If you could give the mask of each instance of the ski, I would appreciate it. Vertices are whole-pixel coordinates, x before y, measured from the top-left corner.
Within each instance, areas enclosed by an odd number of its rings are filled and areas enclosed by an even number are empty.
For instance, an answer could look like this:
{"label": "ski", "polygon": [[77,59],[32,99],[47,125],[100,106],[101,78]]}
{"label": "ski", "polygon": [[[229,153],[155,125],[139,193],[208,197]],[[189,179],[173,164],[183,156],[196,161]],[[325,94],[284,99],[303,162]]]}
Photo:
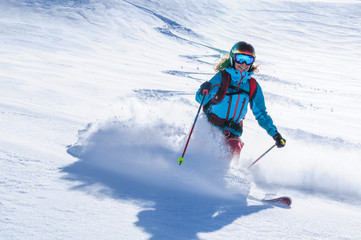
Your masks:
{"label": "ski", "polygon": [[284,208],[288,208],[290,207],[292,203],[292,199],[291,198],[286,196],[274,198],[267,198],[261,199],[254,197],[250,195],[249,194],[248,199],[257,201],[262,202],[262,203],[276,206]]}
{"label": "ski", "polygon": [[284,206],[290,207],[292,203],[292,199],[290,197],[284,196],[282,197],[281,197],[270,199],[262,199],[261,201],[265,203]]}

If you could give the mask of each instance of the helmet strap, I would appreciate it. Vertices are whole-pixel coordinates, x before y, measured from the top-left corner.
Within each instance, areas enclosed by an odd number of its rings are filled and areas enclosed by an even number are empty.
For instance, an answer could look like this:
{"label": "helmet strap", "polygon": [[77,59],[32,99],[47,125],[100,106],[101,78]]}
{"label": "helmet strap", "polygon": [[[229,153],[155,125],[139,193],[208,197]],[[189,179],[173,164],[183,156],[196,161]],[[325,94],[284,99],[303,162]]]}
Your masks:
{"label": "helmet strap", "polygon": [[234,67],[234,65],[232,57],[228,58],[230,59],[230,63],[231,67]]}

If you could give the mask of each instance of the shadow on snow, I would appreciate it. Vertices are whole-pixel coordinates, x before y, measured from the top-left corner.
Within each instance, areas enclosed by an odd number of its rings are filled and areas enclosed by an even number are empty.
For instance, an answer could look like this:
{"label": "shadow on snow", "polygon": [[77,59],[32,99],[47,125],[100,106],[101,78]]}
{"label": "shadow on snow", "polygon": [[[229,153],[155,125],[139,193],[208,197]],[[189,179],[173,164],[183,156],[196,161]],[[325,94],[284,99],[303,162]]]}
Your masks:
{"label": "shadow on snow", "polygon": [[132,179],[126,176],[86,164],[85,160],[81,160],[63,169],[68,175],[66,179],[72,181],[80,181],[84,183],[73,189],[87,191],[88,188],[95,184],[102,184],[111,190],[99,194],[105,194],[113,198],[126,200],[152,202],[149,208],[144,209],[138,213],[136,225],[142,228],[152,235],[152,239],[197,239],[197,233],[202,232],[214,232],[230,224],[237,219],[243,216],[249,215],[260,211],[272,207],[268,205],[259,205],[247,206],[244,199],[239,201],[220,198],[166,188],[147,184],[143,182]]}

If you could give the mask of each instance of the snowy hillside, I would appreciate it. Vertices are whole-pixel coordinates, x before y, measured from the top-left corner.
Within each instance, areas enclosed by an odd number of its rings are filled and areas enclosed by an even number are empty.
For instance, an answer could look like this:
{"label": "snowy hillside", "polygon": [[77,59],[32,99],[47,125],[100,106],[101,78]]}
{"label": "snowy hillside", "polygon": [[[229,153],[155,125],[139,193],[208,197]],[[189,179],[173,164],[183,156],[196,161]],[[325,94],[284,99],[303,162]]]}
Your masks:
{"label": "snowy hillside", "polygon": [[[224,1],[122,0],[94,1],[0,0],[0,231],[0,239],[185,239],[361,239],[361,146],[360,113],[361,97],[361,2],[357,0],[273,1]],[[234,43],[241,40],[249,42],[255,47],[261,73],[254,75],[264,91],[268,111],[288,144],[282,149],[274,149],[247,172],[246,167],[275,142],[258,125],[250,110],[244,122],[243,147],[240,164],[227,162],[220,132],[210,126],[202,114],[198,121],[182,166],[177,164],[198,108],[194,95],[200,84],[214,76],[213,66],[226,54]],[[254,198],[292,196],[291,209],[262,203]]]}

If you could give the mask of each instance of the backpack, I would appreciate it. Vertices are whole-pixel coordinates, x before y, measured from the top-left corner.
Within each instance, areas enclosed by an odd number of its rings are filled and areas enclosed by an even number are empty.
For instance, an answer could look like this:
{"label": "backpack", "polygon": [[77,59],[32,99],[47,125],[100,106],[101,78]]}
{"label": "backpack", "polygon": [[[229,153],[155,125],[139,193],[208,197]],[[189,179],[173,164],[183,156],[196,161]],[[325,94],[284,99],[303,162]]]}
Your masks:
{"label": "backpack", "polygon": [[[218,103],[222,101],[226,95],[233,95],[243,93],[245,93],[249,95],[250,102],[251,101],[253,97],[257,87],[257,83],[255,79],[250,77],[249,82],[250,86],[250,90],[249,92],[232,86],[229,86],[230,80],[230,74],[224,70],[221,72],[222,76],[222,81],[219,89],[216,95],[205,105],[203,110],[206,112],[209,108],[210,106]],[[228,87],[238,90],[237,92],[231,93],[227,93]]]}

